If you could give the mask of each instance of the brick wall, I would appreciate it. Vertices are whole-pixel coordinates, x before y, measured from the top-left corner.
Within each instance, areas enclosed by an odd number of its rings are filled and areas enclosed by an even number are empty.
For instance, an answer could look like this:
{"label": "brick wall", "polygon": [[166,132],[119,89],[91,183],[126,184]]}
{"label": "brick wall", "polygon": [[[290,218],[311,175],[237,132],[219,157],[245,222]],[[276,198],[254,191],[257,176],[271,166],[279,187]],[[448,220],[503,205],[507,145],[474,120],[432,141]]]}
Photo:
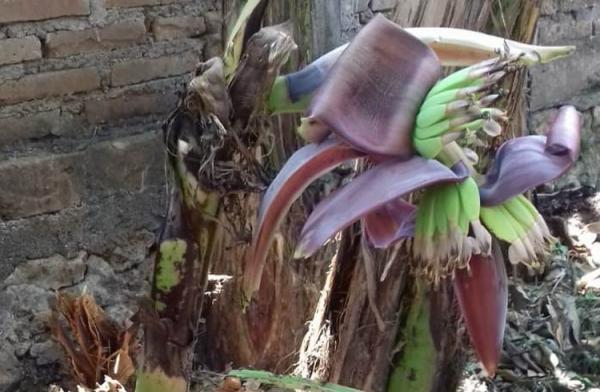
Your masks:
{"label": "brick wall", "polygon": [[164,162],[159,130],[161,122],[176,103],[177,96],[199,59],[218,54],[221,46],[221,2],[214,0],[0,0],[0,390],[40,391],[50,381],[61,377],[57,364],[62,356],[47,335],[48,302],[57,288],[91,291],[117,317],[125,318],[136,296],[146,288],[143,279],[146,269],[135,267],[144,264],[145,247],[158,227],[164,208]]}

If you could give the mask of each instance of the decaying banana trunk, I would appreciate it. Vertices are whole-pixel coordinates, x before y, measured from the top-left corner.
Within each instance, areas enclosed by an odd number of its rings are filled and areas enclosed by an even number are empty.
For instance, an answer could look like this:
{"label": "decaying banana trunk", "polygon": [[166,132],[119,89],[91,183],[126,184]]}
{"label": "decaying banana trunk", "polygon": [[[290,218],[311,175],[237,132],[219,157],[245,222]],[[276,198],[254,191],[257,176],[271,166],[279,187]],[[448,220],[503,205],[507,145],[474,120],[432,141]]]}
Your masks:
{"label": "decaying banana trunk", "polygon": [[144,360],[137,379],[136,391],[172,390],[183,391],[187,390],[192,361],[193,345],[209,270],[214,259],[214,254],[219,242],[221,227],[218,223],[221,199],[218,189],[212,181],[215,155],[224,145],[226,131],[222,122],[228,120],[229,103],[226,95],[222,62],[216,58],[198,66],[198,75],[190,84],[188,92],[165,126],[164,138],[172,177],[171,182],[169,209],[157,245],[152,291],[152,303],[141,310],[141,321],[145,328]]}
{"label": "decaying banana trunk", "polygon": [[[241,38],[233,40],[234,56],[225,56],[225,62],[219,58],[213,58],[198,66],[196,72],[177,108],[164,126],[164,138],[171,178],[169,210],[157,243],[151,302],[140,311],[140,320],[144,327],[144,357],[137,379],[136,391],[184,391],[188,389],[193,363],[193,356],[209,273],[222,258],[237,255],[234,259],[239,264],[243,258],[248,228],[245,222],[251,222],[258,200],[257,193],[263,189],[268,179],[259,162],[259,145],[264,142],[256,125],[262,109],[265,95],[282,65],[295,45],[283,27],[266,28],[257,32],[266,1],[255,1],[239,28]],[[230,312],[242,314],[242,299],[236,290],[235,308]],[[242,46],[245,56],[240,58]]]}

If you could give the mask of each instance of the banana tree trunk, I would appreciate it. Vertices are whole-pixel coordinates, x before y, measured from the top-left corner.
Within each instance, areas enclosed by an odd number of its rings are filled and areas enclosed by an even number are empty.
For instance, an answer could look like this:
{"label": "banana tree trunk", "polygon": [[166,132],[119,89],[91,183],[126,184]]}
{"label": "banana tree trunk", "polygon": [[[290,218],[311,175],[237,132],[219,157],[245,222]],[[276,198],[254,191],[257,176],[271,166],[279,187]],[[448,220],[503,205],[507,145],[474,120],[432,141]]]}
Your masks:
{"label": "banana tree trunk", "polygon": [[[203,155],[191,150],[189,143],[195,143],[195,135],[204,135],[206,144],[210,145],[216,131],[203,111],[191,109],[184,100],[165,125],[165,148],[171,176],[170,183],[170,197],[167,215],[155,247],[155,262],[151,297],[152,301],[141,308],[139,316],[144,327],[144,349],[143,362],[137,376],[136,391],[141,392],[168,391],[174,392],[187,391],[192,367],[193,350],[197,327],[201,312],[208,274],[218,249],[221,229],[217,219],[221,206],[220,196],[216,190],[201,186],[198,167],[207,159]],[[202,92],[192,90],[187,98]]]}

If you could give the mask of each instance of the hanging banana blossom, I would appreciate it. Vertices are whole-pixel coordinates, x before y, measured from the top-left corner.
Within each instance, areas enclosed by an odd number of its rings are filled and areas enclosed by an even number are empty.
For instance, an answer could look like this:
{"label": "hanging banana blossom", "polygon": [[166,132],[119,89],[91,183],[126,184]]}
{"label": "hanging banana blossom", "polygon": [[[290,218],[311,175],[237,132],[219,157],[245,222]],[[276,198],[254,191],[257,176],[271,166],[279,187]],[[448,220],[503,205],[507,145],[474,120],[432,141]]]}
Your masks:
{"label": "hanging banana blossom", "polygon": [[[264,262],[277,229],[291,205],[313,181],[342,163],[360,158],[367,168],[346,185],[332,192],[315,207],[303,227],[296,248],[295,257],[309,257],[338,232],[360,220],[370,245],[384,248],[404,239],[409,241],[416,273],[435,283],[448,276],[454,276],[455,290],[476,352],[488,374],[494,374],[499,358],[506,314],[506,272],[494,238],[510,243],[509,258],[511,262],[535,266],[538,255],[543,254],[552,238],[541,216],[522,193],[561,175],[572,166],[578,155],[580,126],[578,113],[571,107],[562,108],[544,136],[528,136],[510,140],[500,147],[486,176],[477,172],[460,143],[474,136],[479,139],[498,136],[507,117],[505,112],[492,106],[502,94],[499,84],[505,75],[524,65],[551,60],[572,52],[572,47],[541,47],[522,44],[482,34],[453,29],[402,29],[378,15],[348,45],[334,50],[297,73],[277,77],[269,101],[269,107],[275,113],[306,110],[298,131],[310,144],[298,150],[283,167],[266,192],[260,210],[252,246],[247,255],[244,290],[247,298],[259,287]],[[470,65],[442,79],[442,65]],[[418,206],[407,203],[406,196],[417,192]]]}

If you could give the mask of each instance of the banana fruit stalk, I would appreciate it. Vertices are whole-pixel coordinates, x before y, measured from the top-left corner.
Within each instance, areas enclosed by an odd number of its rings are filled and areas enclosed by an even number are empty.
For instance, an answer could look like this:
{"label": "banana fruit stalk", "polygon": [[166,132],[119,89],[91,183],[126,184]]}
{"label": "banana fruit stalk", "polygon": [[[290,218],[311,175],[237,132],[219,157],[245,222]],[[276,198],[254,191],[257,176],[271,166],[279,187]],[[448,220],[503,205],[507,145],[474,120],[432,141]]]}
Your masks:
{"label": "banana fruit stalk", "polygon": [[530,201],[523,194],[510,199],[499,205],[481,208],[481,218],[484,224],[497,238],[510,243],[508,253],[509,259],[512,264],[522,263],[531,268],[540,268],[540,256],[547,254],[548,244],[555,241],[542,217]]}
{"label": "banana fruit stalk", "polygon": [[497,137],[501,132],[502,128],[500,124],[507,121],[506,113],[500,109],[488,107],[504,94],[499,88],[499,83],[507,73],[515,69],[518,59],[513,57],[508,59],[499,58],[488,60],[453,73],[438,82],[430,91],[422,104],[416,119],[413,135],[413,144],[418,153],[427,158],[435,158],[450,143],[460,138],[468,131],[476,131],[481,130],[490,137]]}
{"label": "banana fruit stalk", "polygon": [[431,47],[446,66],[464,66],[473,64],[496,56],[500,53],[505,52],[518,57],[520,63],[527,65],[539,63],[546,63],[569,55],[575,50],[575,46],[536,46],[478,32],[455,28],[434,28],[421,27],[417,28],[409,28],[405,30]]}
{"label": "banana fruit stalk", "polygon": [[457,268],[466,268],[473,254],[489,254],[491,246],[491,236],[479,221],[480,207],[478,188],[474,180],[470,177],[461,183],[440,185],[426,189],[418,206],[412,250],[417,270],[422,272],[428,279],[436,283],[442,278],[449,275]]}

